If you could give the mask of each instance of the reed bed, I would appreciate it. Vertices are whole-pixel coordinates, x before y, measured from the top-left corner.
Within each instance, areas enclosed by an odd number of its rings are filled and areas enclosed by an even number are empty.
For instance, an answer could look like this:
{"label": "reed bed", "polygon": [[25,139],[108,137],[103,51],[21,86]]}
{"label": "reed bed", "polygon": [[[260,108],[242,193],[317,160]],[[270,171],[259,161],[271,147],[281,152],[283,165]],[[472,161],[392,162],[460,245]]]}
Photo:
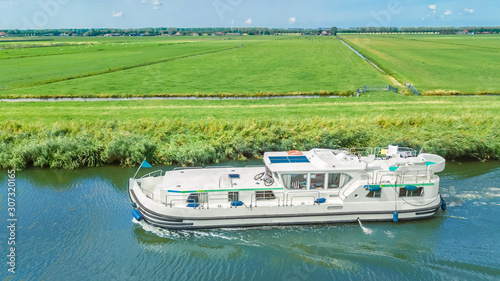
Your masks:
{"label": "reed bed", "polygon": [[5,121],[0,124],[0,167],[4,169],[9,168],[22,169],[33,167],[70,169],[115,164],[126,166],[137,166],[145,157],[151,164],[176,165],[199,165],[231,160],[244,160],[248,158],[261,158],[264,151],[306,150],[317,147],[331,148],[365,146],[375,147],[396,144],[439,154],[448,159],[500,159],[500,118],[489,114],[459,116],[420,113],[422,114],[388,116],[380,115],[372,118],[358,117],[318,117],[295,120],[272,119],[268,120],[255,118],[228,121],[211,117],[197,120],[190,120],[183,118],[165,119],[141,119],[137,121],[87,121],[44,123],[35,122],[27,124],[14,121]]}

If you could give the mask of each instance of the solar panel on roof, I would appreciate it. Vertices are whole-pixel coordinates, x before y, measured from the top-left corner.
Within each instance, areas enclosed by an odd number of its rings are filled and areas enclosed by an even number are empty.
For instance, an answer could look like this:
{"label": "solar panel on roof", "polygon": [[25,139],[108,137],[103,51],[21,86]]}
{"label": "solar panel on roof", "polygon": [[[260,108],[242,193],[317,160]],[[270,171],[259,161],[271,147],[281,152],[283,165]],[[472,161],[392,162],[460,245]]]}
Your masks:
{"label": "solar panel on roof", "polygon": [[269,157],[269,159],[272,164],[285,163],[309,163],[309,161],[306,156],[273,156]]}
{"label": "solar panel on roof", "polygon": [[274,156],[276,157],[269,157],[270,162],[274,164],[275,163],[290,163],[290,160],[289,162],[288,157],[284,156],[283,157],[279,156]]}
{"label": "solar panel on roof", "polygon": [[288,157],[291,163],[309,163],[309,161],[306,156],[290,156]]}

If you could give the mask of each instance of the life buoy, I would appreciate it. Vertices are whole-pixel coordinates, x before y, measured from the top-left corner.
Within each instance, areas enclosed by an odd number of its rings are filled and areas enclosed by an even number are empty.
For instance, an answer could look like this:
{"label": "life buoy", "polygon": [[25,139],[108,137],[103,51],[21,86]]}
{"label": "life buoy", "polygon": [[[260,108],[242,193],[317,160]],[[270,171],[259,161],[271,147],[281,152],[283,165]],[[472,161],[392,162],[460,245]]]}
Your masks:
{"label": "life buoy", "polygon": [[298,155],[302,155],[302,152],[297,150],[291,150],[286,153],[289,155],[293,155],[297,156]]}

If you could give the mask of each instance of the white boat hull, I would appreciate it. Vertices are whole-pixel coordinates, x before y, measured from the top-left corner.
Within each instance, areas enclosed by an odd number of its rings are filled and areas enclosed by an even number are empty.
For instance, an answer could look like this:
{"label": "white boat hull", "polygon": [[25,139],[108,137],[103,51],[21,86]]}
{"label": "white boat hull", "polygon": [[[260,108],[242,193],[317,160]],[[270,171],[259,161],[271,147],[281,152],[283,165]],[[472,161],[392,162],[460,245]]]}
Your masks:
{"label": "white boat hull", "polygon": [[341,206],[324,203],[312,205],[290,206],[275,206],[245,207],[245,206],[221,208],[173,208],[155,202],[143,194],[137,186],[128,190],[133,203],[142,215],[145,221],[154,226],[171,229],[201,229],[235,227],[290,225],[317,224],[365,221],[394,221],[394,212],[398,213],[398,220],[412,220],[429,218],[435,215],[441,206],[442,202],[439,198],[424,207],[399,209],[391,208],[375,211],[367,204],[362,211],[356,203],[346,204]]}
{"label": "white boat hull", "polygon": [[401,149],[396,146],[386,148],[362,150],[370,154],[365,157],[359,155],[360,149],[355,151],[320,149],[313,149],[309,151],[268,152],[264,154],[264,166],[232,167],[180,168],[165,172],[161,171],[153,172],[138,179],[129,179],[129,193],[134,209],[133,216],[158,227],[182,229],[205,228],[240,227],[271,225],[313,224],[364,221],[381,221],[421,219],[433,216],[443,203],[439,190],[439,177],[433,173],[442,171],[445,166],[445,159],[435,154],[422,154],[418,155],[410,149]]}

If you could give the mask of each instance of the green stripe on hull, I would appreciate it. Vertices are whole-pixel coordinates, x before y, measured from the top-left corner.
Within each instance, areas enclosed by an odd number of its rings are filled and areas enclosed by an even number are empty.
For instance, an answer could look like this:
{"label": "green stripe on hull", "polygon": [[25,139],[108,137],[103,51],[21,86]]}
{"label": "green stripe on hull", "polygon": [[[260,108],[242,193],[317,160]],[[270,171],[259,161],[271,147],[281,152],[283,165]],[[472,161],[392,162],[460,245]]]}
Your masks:
{"label": "green stripe on hull", "polygon": [[283,188],[262,188],[260,189],[227,189],[207,190],[200,190],[188,191],[184,191],[168,190],[168,192],[173,193],[193,193],[212,192],[227,192],[246,191],[260,191],[279,190],[283,190]]}
{"label": "green stripe on hull", "polygon": [[[422,184],[416,183],[413,183],[409,184],[400,184],[390,185],[392,184],[386,185],[378,185],[381,187],[404,187],[408,185],[423,186],[429,186],[436,185],[433,183],[420,183]],[[368,185],[371,186],[376,186],[374,185]]]}

